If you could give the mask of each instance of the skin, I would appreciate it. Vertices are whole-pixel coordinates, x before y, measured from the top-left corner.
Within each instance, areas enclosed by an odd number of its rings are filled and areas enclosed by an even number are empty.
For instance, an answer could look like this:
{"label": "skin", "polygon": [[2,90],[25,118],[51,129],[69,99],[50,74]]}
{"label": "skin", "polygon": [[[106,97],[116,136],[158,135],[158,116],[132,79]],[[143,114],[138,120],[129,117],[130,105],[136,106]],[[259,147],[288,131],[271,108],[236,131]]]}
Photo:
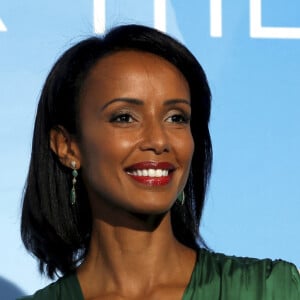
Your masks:
{"label": "skin", "polygon": [[[170,218],[170,209],[183,189],[187,180],[194,148],[189,121],[191,115],[189,86],[186,80],[177,68],[165,60],[153,54],[134,51],[120,51],[99,60],[86,79],[80,99],[80,136],[76,138],[72,137],[62,128],[51,131],[51,147],[63,164],[70,167],[72,161],[76,161],[76,167],[81,169],[81,177],[85,184],[93,215],[93,227],[89,252],[85,260],[77,270],[77,275],[85,299],[181,299],[189,280],[195,263],[196,255],[194,251],[179,243],[173,235]],[[134,164],[145,161],[170,163],[174,168],[170,182],[162,185],[154,185],[137,182],[128,173],[128,168]]]}

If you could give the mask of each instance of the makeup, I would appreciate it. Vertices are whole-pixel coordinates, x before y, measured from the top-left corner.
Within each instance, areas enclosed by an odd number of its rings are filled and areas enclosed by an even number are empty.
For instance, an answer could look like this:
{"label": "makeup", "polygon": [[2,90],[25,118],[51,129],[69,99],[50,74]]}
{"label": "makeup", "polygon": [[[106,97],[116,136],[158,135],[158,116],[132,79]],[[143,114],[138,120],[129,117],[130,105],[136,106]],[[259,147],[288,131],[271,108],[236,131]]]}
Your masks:
{"label": "makeup", "polygon": [[173,172],[175,169],[174,165],[168,162],[164,162],[144,161],[145,162],[140,162],[130,166],[130,167],[126,168],[126,173],[133,179],[138,182],[146,185],[157,186],[167,185],[170,181],[172,177]]}

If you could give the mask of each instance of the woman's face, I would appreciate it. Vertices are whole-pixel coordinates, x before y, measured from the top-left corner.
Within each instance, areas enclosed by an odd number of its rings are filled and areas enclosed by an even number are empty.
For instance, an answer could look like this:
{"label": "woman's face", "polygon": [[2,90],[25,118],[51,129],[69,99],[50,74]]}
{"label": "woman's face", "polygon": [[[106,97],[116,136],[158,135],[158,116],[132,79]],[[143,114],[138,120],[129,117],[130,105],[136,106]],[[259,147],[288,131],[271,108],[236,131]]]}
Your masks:
{"label": "woman's face", "polygon": [[148,53],[127,50],[115,53],[99,60],[90,73],[84,85],[80,101],[80,138],[79,143],[81,172],[90,200],[93,213],[107,207],[136,213],[157,214],[168,211],[185,185],[188,175],[194,148],[189,119],[191,114],[189,86],[185,78],[176,67],[158,56]]}

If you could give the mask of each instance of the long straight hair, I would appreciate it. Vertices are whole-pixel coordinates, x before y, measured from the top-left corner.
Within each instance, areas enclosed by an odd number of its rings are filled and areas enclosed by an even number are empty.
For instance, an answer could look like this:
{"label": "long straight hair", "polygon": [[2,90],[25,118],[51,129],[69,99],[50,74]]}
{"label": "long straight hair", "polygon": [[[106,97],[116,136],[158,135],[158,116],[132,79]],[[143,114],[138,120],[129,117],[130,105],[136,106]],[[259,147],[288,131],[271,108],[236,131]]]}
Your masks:
{"label": "long straight hair", "polygon": [[80,172],[77,186],[78,200],[75,206],[70,205],[69,196],[71,185],[71,171],[61,164],[55,154],[51,151],[49,142],[51,129],[60,126],[64,127],[69,133],[75,136],[79,134],[79,102],[81,90],[90,71],[100,59],[115,52],[129,49],[148,52],[159,56],[165,59],[175,66],[184,76],[189,84],[191,96],[191,130],[195,146],[190,172],[185,189],[185,202],[182,207],[175,203],[171,209],[171,220],[174,234],[179,241],[190,248],[196,249],[205,244],[199,232],[199,227],[204,203],[205,195],[210,176],[212,160],[212,152],[211,141],[208,127],[211,103],[211,94],[204,71],[197,60],[187,48],[170,36],[151,28],[138,25],[125,25],[113,29],[101,37],[92,37],[82,41],[72,47],[63,54],[54,65],[46,80],[41,93],[37,111],[33,136],[32,149],[29,171],[24,191],[21,227],[21,234],[23,242],[26,248],[38,258],[40,271],[52,278],[57,274],[65,275],[74,271],[78,265],[85,257],[88,250],[91,234],[92,218],[89,204],[86,200],[86,191],[80,179]]}

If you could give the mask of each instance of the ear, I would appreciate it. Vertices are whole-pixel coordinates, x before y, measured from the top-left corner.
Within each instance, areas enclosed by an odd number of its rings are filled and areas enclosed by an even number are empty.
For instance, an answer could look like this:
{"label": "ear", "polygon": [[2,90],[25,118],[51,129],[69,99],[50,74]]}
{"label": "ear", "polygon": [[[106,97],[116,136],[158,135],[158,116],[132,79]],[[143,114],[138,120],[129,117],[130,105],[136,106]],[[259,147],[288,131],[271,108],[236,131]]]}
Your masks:
{"label": "ear", "polygon": [[80,153],[79,149],[78,144],[73,137],[69,134],[65,128],[61,126],[57,126],[57,127],[52,128],[50,132],[50,147],[52,151],[56,154],[62,164],[68,167],[72,167],[72,162],[75,161],[76,165],[76,169],[79,169],[81,164]]}

